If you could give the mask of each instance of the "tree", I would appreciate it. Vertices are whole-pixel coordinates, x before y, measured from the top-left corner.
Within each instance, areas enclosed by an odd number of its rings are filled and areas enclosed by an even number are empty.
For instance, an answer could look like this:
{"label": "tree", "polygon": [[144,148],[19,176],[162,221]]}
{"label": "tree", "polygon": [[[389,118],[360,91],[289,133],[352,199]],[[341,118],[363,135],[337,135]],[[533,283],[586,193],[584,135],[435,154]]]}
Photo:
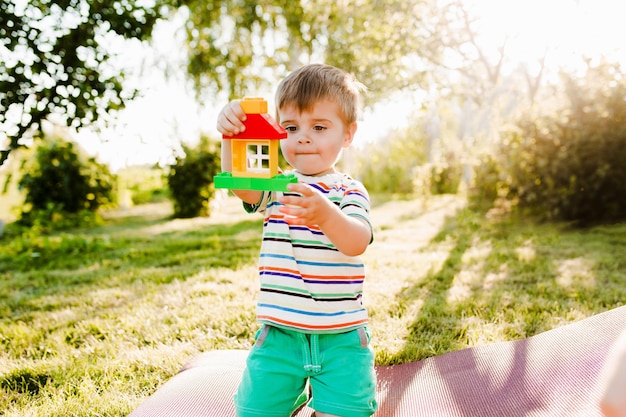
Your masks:
{"label": "tree", "polygon": [[[597,64],[589,63],[586,74],[576,77],[563,72],[563,86],[555,86],[553,95],[563,97],[563,104],[555,111],[545,111],[540,115],[529,114],[520,120],[517,127],[504,132],[503,141],[488,162],[479,167],[475,192],[476,200],[506,199],[509,206],[517,206],[527,213],[537,215],[540,219],[564,221],[585,225],[600,223],[608,224],[626,220],[626,100],[626,84],[620,64],[602,61]],[[489,190],[489,199],[485,198],[484,190]]]}
{"label": "tree", "polygon": [[[472,3],[464,0],[438,0],[439,6],[425,22],[425,38],[429,40],[420,51],[428,69],[427,82],[429,86],[427,99],[423,103],[427,129],[428,161],[437,165],[436,172],[443,167],[456,171],[462,166],[464,181],[471,182],[473,169],[481,154],[489,151],[499,141],[502,128],[510,123],[522,112],[540,100],[540,87],[545,85],[545,77],[547,50],[529,64],[516,61],[510,35],[504,32],[495,35],[483,33],[485,16],[481,17]],[[436,181],[439,174],[430,179]]]}
{"label": "tree", "polygon": [[42,128],[42,122],[54,115],[66,125],[77,128],[93,123],[113,110],[120,109],[135,95],[135,91],[125,91],[123,84],[124,74],[110,64],[114,56],[107,48],[113,37],[143,41],[149,39],[155,23],[168,12],[168,0],[155,0],[151,2],[128,0],[62,0],[58,1],[42,0],[21,1],[13,0],[0,0],[0,123],[5,133],[8,146],[0,151],[0,166],[7,159],[11,150],[26,145],[28,138],[37,137]]}
{"label": "tree", "polygon": [[350,1],[322,0],[315,1],[253,0],[190,0],[184,2],[188,12],[186,26],[189,57],[188,71],[199,91],[227,91],[230,98],[245,96],[247,90],[266,87],[302,64],[311,61],[323,61],[355,74],[371,91],[369,99],[373,101],[394,91],[418,86],[422,78],[423,67],[419,65],[419,51],[424,39],[423,19],[427,18],[432,1],[398,0],[379,1],[375,0]]}

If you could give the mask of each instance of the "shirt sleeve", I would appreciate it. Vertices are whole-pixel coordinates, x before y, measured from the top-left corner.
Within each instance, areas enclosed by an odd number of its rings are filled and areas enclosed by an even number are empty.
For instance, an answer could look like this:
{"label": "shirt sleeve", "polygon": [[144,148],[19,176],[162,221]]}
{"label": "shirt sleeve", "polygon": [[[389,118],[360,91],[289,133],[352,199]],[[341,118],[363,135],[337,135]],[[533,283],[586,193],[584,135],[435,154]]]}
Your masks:
{"label": "shirt sleeve", "polygon": [[370,219],[370,211],[371,209],[369,195],[363,184],[353,179],[347,186],[340,204],[340,208],[342,212],[349,216],[358,218],[365,222],[369,225],[371,233],[371,238],[370,243],[373,243],[373,228]]}
{"label": "shirt sleeve", "polygon": [[271,197],[272,193],[268,191],[263,191],[259,200],[256,204],[252,204],[244,202],[243,203],[244,210],[248,213],[264,213],[264,212]]}

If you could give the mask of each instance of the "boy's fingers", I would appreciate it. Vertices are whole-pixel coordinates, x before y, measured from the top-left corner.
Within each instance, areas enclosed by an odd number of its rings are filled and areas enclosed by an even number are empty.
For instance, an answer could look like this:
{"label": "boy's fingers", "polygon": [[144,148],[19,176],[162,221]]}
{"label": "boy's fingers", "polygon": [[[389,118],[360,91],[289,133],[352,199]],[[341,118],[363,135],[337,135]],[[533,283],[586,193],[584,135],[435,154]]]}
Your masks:
{"label": "boy's fingers", "polygon": [[299,193],[303,196],[309,196],[313,195],[313,191],[311,187],[304,183],[291,183],[287,185],[288,190]]}
{"label": "boy's fingers", "polygon": [[218,119],[218,130],[223,133],[228,134],[233,133],[237,133],[243,127],[242,123],[238,122],[238,119],[234,119],[230,118],[223,112]]}
{"label": "boy's fingers", "polygon": [[238,101],[234,101],[229,103],[223,108],[218,117],[217,128],[219,132],[225,135],[232,135],[237,134],[245,130],[245,126],[243,122],[246,120],[246,116]]}
{"label": "boy's fingers", "polygon": [[229,113],[233,114],[237,120],[238,121],[245,121],[246,119],[246,115],[241,106],[239,101],[233,101],[228,104]]}

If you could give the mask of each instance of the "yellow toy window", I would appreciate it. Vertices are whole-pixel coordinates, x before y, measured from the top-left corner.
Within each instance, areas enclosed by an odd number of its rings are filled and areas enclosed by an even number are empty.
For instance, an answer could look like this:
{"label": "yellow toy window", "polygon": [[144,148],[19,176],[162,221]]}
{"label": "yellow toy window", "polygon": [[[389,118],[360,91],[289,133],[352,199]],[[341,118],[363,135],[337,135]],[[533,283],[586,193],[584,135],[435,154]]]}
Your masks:
{"label": "yellow toy window", "polygon": [[248,169],[250,172],[254,172],[258,173],[267,172],[270,168],[270,149],[269,145],[265,144],[257,143],[248,143],[247,148]]}

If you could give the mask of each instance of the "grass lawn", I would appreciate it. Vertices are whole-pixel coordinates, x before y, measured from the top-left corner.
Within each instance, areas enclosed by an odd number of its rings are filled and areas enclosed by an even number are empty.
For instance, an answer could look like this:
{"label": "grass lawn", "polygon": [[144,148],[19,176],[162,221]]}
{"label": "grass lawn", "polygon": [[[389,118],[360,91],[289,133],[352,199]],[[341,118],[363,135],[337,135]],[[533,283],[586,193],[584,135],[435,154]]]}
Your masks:
{"label": "grass lawn", "polygon": [[[261,218],[243,213],[236,199],[226,199],[209,219],[170,220],[168,205],[141,206],[124,212],[110,213],[104,226],[90,230],[0,240],[0,416],[124,416],[179,370],[186,361],[203,350],[249,348],[255,331],[254,306],[257,291],[256,262],[260,242]],[[372,216],[376,226],[375,239],[365,256],[368,272],[364,298],[369,309],[378,365],[417,360],[470,346],[522,338],[623,305],[626,300],[626,224],[575,231],[553,225],[491,220],[465,209],[461,198],[444,196],[428,200],[390,201],[376,205]]]}

